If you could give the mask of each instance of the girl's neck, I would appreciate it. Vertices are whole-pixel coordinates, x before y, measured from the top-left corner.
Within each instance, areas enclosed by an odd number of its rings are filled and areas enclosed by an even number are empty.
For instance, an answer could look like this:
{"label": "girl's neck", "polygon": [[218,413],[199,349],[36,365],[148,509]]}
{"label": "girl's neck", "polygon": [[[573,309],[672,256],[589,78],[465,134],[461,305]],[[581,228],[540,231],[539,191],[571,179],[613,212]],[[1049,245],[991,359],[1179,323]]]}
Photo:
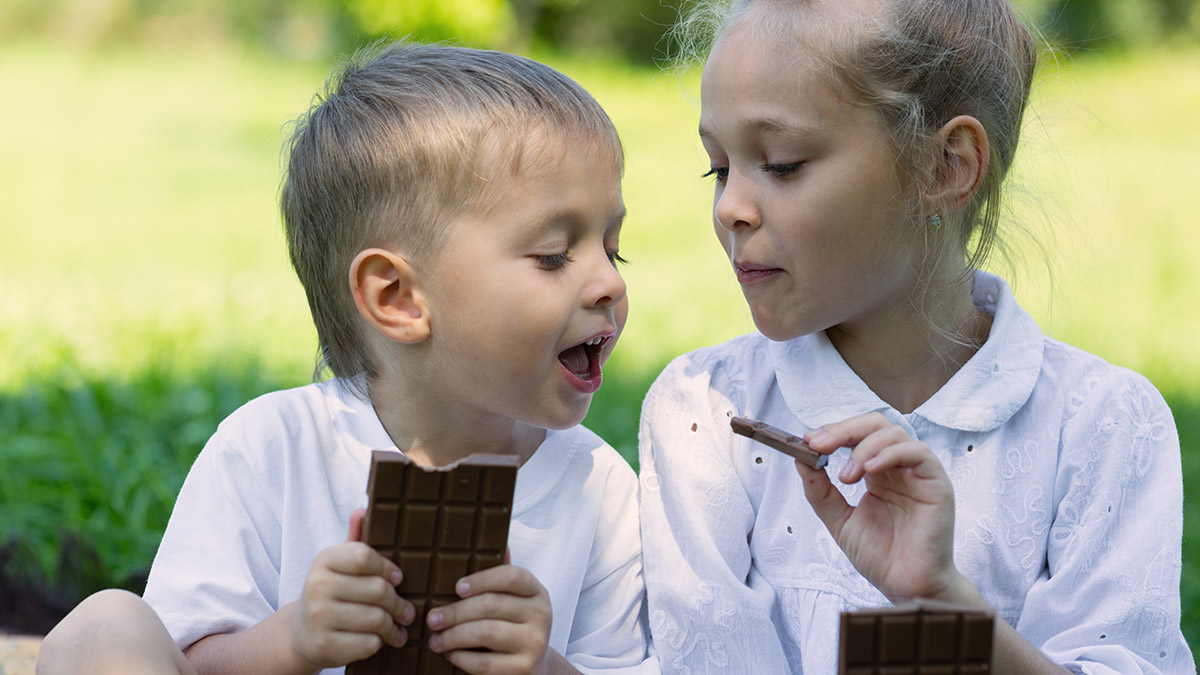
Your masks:
{"label": "girl's neck", "polygon": [[876,321],[864,326],[835,326],[825,332],[846,363],[878,397],[903,414],[910,413],[938,392],[987,340],[992,318],[974,306],[968,293],[964,294],[954,302],[943,305],[944,311],[931,321],[914,315],[911,311],[895,312],[896,316]]}
{"label": "girl's neck", "polygon": [[369,383],[368,388],[372,405],[384,428],[399,450],[419,465],[433,467],[451,464],[473,454],[496,454],[517,455],[524,464],[545,438],[546,431],[502,416],[483,417],[473,411],[456,410],[454,406],[430,396],[428,391],[402,391],[405,387],[391,385],[400,378],[384,377]]}

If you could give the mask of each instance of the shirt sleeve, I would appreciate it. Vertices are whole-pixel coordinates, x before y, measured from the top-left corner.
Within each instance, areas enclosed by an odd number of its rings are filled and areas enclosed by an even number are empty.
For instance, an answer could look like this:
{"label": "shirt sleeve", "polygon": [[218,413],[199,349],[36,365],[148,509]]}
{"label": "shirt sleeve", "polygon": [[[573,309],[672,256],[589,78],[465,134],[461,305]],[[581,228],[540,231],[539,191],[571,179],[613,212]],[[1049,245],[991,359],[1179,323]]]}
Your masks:
{"label": "shirt sleeve", "polygon": [[1141,375],[1114,368],[1084,379],[1068,397],[1060,451],[1060,466],[1055,486],[1057,510],[1048,536],[1047,571],[1029,590],[1017,629],[1058,663],[1077,673],[1195,673],[1193,658],[1180,629],[1180,595],[1182,516],[1182,475],[1179,442],[1172,414],[1159,393]]}
{"label": "shirt sleeve", "polygon": [[600,520],[590,557],[596,563],[591,565],[580,593],[565,657],[583,673],[615,673],[652,675],[659,672],[658,662],[648,650],[648,633],[641,551],[638,536],[636,478],[628,464],[618,457],[619,464],[608,471],[598,512]]}
{"label": "shirt sleeve", "polygon": [[689,355],[670,364],[652,387],[644,403],[639,439],[641,529],[651,635],[663,671],[694,673],[782,673],[790,670],[772,618],[776,598],[768,585],[752,588],[748,583],[752,558],[748,542],[755,519],[755,509],[730,461],[731,434],[723,407],[715,411],[709,384],[711,373],[703,368],[688,368]]}
{"label": "shirt sleeve", "polygon": [[[279,522],[271,503],[272,489],[253,483],[264,475],[246,465],[245,457],[226,444],[219,433],[209,441],[190,470],[176,502],[148,578],[145,599],[156,610],[181,650],[208,635],[236,632],[257,624],[277,610]],[[243,495],[256,495],[257,499],[245,500]]]}

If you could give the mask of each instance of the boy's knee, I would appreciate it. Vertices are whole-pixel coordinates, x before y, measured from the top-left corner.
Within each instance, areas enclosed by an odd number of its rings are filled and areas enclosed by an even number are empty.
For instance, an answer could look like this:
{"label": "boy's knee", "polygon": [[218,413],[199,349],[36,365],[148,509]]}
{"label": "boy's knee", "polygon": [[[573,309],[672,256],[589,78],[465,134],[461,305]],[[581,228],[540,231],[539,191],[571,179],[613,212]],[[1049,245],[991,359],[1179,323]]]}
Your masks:
{"label": "boy's knee", "polygon": [[83,672],[77,667],[91,663],[102,656],[129,646],[140,637],[164,630],[155,612],[138,595],[120,589],[109,589],[95,593],[81,602],[58,624],[46,635],[39,649],[36,671],[39,675]]}

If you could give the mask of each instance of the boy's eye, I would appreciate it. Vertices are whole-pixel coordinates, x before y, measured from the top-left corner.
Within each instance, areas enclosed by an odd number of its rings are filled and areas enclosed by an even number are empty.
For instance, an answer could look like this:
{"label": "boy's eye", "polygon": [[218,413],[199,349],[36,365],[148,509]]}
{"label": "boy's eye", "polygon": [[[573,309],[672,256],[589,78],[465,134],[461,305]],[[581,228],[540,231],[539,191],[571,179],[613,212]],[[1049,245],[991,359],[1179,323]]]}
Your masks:
{"label": "boy's eye", "polygon": [[621,257],[617,251],[607,251],[606,253],[609,260],[615,268],[617,265],[628,264],[628,260]]}
{"label": "boy's eye", "polygon": [[779,178],[787,177],[793,173],[801,167],[804,163],[800,161],[788,163],[769,163],[761,165],[762,170]]}
{"label": "boy's eye", "polygon": [[728,176],[729,171],[728,167],[712,167],[709,171],[701,176],[703,178],[714,177],[718,183],[724,183]]}
{"label": "boy's eye", "polygon": [[545,270],[555,270],[560,269],[572,260],[569,250],[568,252],[545,256],[540,255],[534,256],[537,262],[538,266]]}

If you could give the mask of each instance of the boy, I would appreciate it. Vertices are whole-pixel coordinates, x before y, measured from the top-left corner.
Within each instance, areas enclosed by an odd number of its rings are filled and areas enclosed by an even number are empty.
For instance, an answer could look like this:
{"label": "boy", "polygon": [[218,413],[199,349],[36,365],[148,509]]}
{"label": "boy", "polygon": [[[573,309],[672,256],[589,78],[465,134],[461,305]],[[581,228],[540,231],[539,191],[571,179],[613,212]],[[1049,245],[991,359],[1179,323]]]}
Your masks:
{"label": "boy", "polygon": [[[580,426],[627,314],[624,282],[615,268],[624,209],[619,185],[624,155],[608,116],[578,85],[546,66],[509,54],[398,42],[353,58],[295,128],[281,199],[292,262],[306,291],[326,365],[337,378],[253,400],[223,422],[188,474],[152,569],[145,596],[196,672],[332,673],[388,644],[402,645],[415,610],[394,592],[404,572],[358,540],[371,450],[398,449],[419,465],[443,466],[480,451],[521,457],[509,539],[510,563],[460,579],[457,602],[429,613],[430,647],[467,672],[563,672],[654,669],[647,653],[634,472],[614,450]],[[112,593],[81,604],[81,615],[108,601],[137,605],[136,599]],[[49,636],[51,656],[70,641]],[[68,636],[79,622],[69,618],[60,628]]]}

